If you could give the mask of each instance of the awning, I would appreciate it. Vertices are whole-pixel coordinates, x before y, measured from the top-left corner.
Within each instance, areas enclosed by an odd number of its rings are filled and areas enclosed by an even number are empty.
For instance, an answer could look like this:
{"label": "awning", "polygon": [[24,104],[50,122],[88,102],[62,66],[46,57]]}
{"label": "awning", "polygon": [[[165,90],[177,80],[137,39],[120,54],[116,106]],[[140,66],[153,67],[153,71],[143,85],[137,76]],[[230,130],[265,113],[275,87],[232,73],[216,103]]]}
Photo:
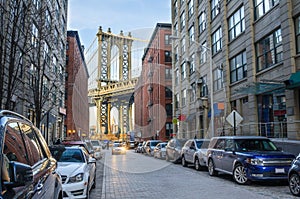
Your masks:
{"label": "awning", "polygon": [[243,94],[257,94],[255,95],[262,94],[278,92],[284,92],[285,87],[283,83],[267,83],[259,82],[256,82],[249,84],[240,88],[235,90],[234,93]]}
{"label": "awning", "polygon": [[292,89],[300,87],[300,71],[299,71],[295,73],[292,73],[289,79],[285,81],[286,88],[288,89]]}

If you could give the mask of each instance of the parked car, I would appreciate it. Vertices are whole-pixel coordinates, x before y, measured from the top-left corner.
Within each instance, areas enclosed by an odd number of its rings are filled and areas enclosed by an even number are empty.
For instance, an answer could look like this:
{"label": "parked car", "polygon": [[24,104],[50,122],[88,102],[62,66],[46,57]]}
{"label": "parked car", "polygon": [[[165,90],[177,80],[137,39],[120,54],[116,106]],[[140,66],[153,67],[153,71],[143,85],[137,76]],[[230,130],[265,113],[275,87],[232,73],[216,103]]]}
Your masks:
{"label": "parked car", "polygon": [[165,148],[167,144],[167,142],[160,142],[162,143],[158,143],[155,147],[153,152],[153,156],[154,158],[165,159],[166,152],[166,148]]}
{"label": "parked car", "polygon": [[288,180],[289,188],[291,193],[296,196],[300,196],[300,153],[292,163],[290,170],[289,168],[288,176]]}
{"label": "parked car", "polygon": [[50,147],[51,152],[57,161],[58,166],[57,170],[60,174],[62,178],[63,196],[67,198],[89,198],[90,190],[96,186],[96,163],[95,165],[96,160],[89,155],[83,147],[77,146],[71,146],[55,145]]}
{"label": "parked car", "polygon": [[182,166],[186,167],[188,163],[194,164],[196,170],[201,170],[201,168],[206,167],[207,158],[206,154],[207,150],[210,140],[208,139],[189,139],[185,144],[182,149],[181,154]]}
{"label": "parked car", "polygon": [[138,144],[136,148],[135,147],[135,152],[138,153],[142,153],[142,144],[144,143],[141,142],[139,143]]}
{"label": "parked car", "polygon": [[56,172],[57,166],[57,161],[53,158],[45,140],[38,128],[34,126],[32,122],[23,116],[14,112],[6,110],[0,110],[0,135],[1,139],[0,146],[2,152],[0,157],[1,165],[1,175],[0,198],[47,198],[60,199],[63,197],[62,186],[60,175]]}
{"label": "parked car", "polygon": [[134,141],[129,141],[127,144],[127,148],[130,149],[134,149],[136,146],[136,142]]}
{"label": "parked car", "polygon": [[94,150],[92,146],[87,144],[87,143],[80,140],[67,140],[69,141],[64,141],[60,143],[66,146],[80,146],[86,149],[90,156],[91,155],[93,158],[94,156]]}
{"label": "parked car", "polygon": [[123,145],[122,143],[118,142],[114,142],[112,148],[112,155],[120,154],[124,154],[122,155],[126,154],[126,149]]}
{"label": "parked car", "polygon": [[235,182],[239,184],[245,184],[251,181],[270,180],[288,180],[288,172],[291,166],[291,164],[295,156],[292,154],[281,151],[271,140],[265,137],[255,136],[225,136],[223,137],[215,137],[211,139],[208,150],[207,149],[208,167],[209,175],[213,176],[218,174],[218,172],[223,172],[232,175]]}
{"label": "parked car", "polygon": [[141,153],[146,153],[145,148],[147,141],[143,141],[141,149]]}
{"label": "parked car", "polygon": [[157,144],[163,142],[160,140],[148,140],[145,145],[144,149],[146,154],[150,156],[154,156],[153,155],[154,148]]}
{"label": "parked car", "polygon": [[102,158],[102,148],[101,144],[99,140],[88,140],[86,141],[87,145],[89,142],[92,147],[94,152],[94,153],[93,157],[98,160]]}
{"label": "parked car", "polygon": [[186,142],[187,140],[188,139],[184,139],[172,138],[172,139],[168,141],[168,143],[166,147],[166,161],[170,161],[176,163],[182,162],[181,161],[181,152],[182,148]]}

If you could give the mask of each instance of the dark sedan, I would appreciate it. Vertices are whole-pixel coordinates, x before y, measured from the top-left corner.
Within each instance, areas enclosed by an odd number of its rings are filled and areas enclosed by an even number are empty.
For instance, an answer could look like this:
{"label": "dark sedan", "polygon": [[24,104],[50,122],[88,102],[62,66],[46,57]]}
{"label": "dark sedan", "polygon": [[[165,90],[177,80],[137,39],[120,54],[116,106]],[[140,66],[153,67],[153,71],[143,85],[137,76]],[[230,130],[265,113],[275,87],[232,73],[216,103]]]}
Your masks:
{"label": "dark sedan", "polygon": [[292,165],[290,169],[288,174],[289,188],[291,193],[296,196],[300,196],[300,153],[294,161],[293,159]]}

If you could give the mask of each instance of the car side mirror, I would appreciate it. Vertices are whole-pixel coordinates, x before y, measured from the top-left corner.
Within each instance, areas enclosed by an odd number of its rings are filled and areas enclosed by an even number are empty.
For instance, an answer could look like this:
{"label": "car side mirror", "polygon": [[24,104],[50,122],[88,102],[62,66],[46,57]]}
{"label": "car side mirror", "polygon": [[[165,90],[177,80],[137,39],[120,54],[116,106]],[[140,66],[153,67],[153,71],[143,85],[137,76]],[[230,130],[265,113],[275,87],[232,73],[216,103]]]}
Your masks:
{"label": "car side mirror", "polygon": [[96,163],[96,159],[92,157],[89,157],[88,163]]}
{"label": "car side mirror", "polygon": [[32,184],[33,182],[33,171],[31,167],[32,166],[18,162],[13,162],[15,161],[11,162],[10,161],[9,165],[10,181],[3,183],[8,187],[13,188],[15,187],[24,186],[28,184]]}

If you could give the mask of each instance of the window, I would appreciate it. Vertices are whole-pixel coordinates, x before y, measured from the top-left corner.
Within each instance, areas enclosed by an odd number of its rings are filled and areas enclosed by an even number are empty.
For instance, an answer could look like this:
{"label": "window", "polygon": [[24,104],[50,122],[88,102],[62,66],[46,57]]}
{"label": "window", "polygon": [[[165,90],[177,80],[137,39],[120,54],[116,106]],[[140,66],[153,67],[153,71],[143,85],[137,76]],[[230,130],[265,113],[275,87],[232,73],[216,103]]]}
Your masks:
{"label": "window", "polygon": [[175,101],[176,99],[175,104],[175,108],[178,109],[179,107],[179,94],[176,94],[175,97]]}
{"label": "window", "polygon": [[211,20],[212,20],[219,14],[220,10],[220,5],[219,0],[211,0]]}
{"label": "window", "polygon": [[182,106],[185,106],[186,104],[186,98],[187,94],[186,89],[183,89],[182,92],[182,96],[181,94],[182,100]]}
{"label": "window", "polygon": [[204,12],[200,13],[200,14],[198,18],[199,24],[199,33],[202,33],[206,28],[206,14],[207,13]]}
{"label": "window", "polygon": [[188,15],[190,19],[194,13],[194,2],[193,1],[195,0],[190,0],[188,4]]}
{"label": "window", "polygon": [[167,116],[172,116],[172,104],[166,104],[166,112]]}
{"label": "window", "polygon": [[246,51],[243,52],[234,57],[230,60],[230,77],[231,83],[238,81],[246,77],[247,77],[247,68],[246,55]]}
{"label": "window", "polygon": [[176,17],[177,16],[177,12],[179,11],[177,11],[178,7],[178,3],[177,0],[175,0],[174,5],[174,16]]}
{"label": "window", "polygon": [[206,97],[208,95],[207,80],[207,76],[206,75],[202,77],[202,80],[200,93],[200,97]]}
{"label": "window", "polygon": [[203,50],[201,51],[200,58],[200,64],[202,64],[206,62],[206,57],[207,49],[204,47],[207,47],[207,45],[205,41],[203,44],[202,42]]}
{"label": "window", "polygon": [[172,62],[171,53],[170,51],[165,51],[165,62]]}
{"label": "window", "polygon": [[218,69],[215,69],[213,72],[213,81],[214,79],[213,83],[214,91],[221,90],[219,89],[223,88],[222,74],[222,70]]}
{"label": "window", "polygon": [[185,38],[184,36],[181,40],[181,53],[183,54],[185,51]]}
{"label": "window", "polygon": [[260,71],[270,67],[273,65],[282,61],[283,49],[282,44],[281,29],[278,29],[272,33],[258,42],[256,44],[256,50],[257,58],[256,56],[257,62],[257,71]]}
{"label": "window", "polygon": [[176,63],[178,60],[178,46],[175,46],[174,50],[175,52],[175,56],[174,54],[175,58]]}
{"label": "window", "polygon": [[172,92],[170,88],[166,87],[165,88],[165,97],[168,98],[172,98]]}
{"label": "window", "polygon": [[216,54],[218,52],[222,49],[222,31],[221,27],[213,33],[212,38],[212,54]]}
{"label": "window", "polygon": [[193,74],[195,71],[195,54],[192,54],[190,58],[189,67],[189,75]]}
{"label": "window", "polygon": [[264,15],[267,12],[273,7],[278,4],[280,0],[256,0],[254,1],[255,13],[255,19],[257,19]]}
{"label": "window", "polygon": [[189,40],[190,46],[195,40],[194,32],[195,34],[194,26],[191,26],[189,29],[188,34],[189,32]]}
{"label": "window", "polygon": [[298,16],[299,17],[296,17],[295,22],[295,26],[296,42],[296,47],[297,53],[300,53],[300,16]]}
{"label": "window", "polygon": [[20,128],[22,129],[24,137],[24,140],[26,140],[26,147],[30,153],[28,159],[29,157],[30,165],[32,166],[44,158],[44,152],[37,137],[35,129],[34,129],[30,126],[26,124],[20,124]]}
{"label": "window", "polygon": [[167,122],[165,126],[166,128],[166,137],[169,138],[173,133],[173,124],[169,122],[168,123]]}
{"label": "window", "polygon": [[38,37],[38,31],[37,27],[33,22],[32,27],[32,36],[31,43],[33,47],[37,47]]}
{"label": "window", "polygon": [[46,20],[46,24],[47,28],[50,28],[51,26],[51,15],[49,10],[47,8],[46,10],[45,16]]}
{"label": "window", "polygon": [[179,73],[178,68],[175,72],[175,85],[178,85],[179,81]]}
{"label": "window", "polygon": [[3,152],[10,161],[14,161],[19,162],[25,164],[29,164],[28,160],[28,156],[24,145],[22,135],[21,137],[21,132],[17,123],[16,122],[12,122],[7,124],[5,132],[5,140],[4,145]]}
{"label": "window", "polygon": [[165,79],[172,79],[172,74],[171,73],[172,69],[168,68],[166,68],[165,71]]}
{"label": "window", "polygon": [[165,36],[165,45],[171,45],[171,43],[170,34],[165,34],[164,38]]}
{"label": "window", "polygon": [[181,81],[185,79],[186,77],[186,63],[184,62],[181,66]]}
{"label": "window", "polygon": [[180,27],[182,31],[185,27],[185,12],[183,12],[180,17]]}
{"label": "window", "polygon": [[237,37],[239,35],[243,32],[245,31],[245,21],[244,10],[244,6],[243,6],[238,10],[230,17],[228,21],[229,27],[229,39],[230,41]]}
{"label": "window", "polygon": [[191,86],[190,95],[190,102],[194,102],[196,98],[196,85],[194,82]]}
{"label": "window", "polygon": [[174,34],[177,35],[178,31],[178,23],[176,22],[174,26]]}

